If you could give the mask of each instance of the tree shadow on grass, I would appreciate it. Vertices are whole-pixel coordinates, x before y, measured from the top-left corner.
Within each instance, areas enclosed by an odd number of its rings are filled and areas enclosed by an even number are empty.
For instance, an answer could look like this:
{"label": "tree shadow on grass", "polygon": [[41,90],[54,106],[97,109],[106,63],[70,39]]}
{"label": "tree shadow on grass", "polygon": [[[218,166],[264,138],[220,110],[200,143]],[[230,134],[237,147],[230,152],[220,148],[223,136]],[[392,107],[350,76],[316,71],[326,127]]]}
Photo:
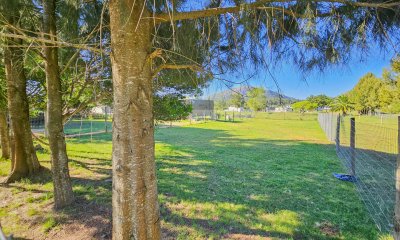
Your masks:
{"label": "tree shadow on grass", "polygon": [[[181,128],[162,129],[156,133],[158,180],[164,237],[174,239],[184,236],[191,236],[201,238],[234,238],[232,234],[244,239],[254,237],[271,237],[301,239],[336,239],[346,235],[356,239],[368,239],[376,237],[377,233],[351,183],[340,182],[331,177],[331,173],[343,170],[332,145],[317,144],[312,142],[288,140],[252,139],[233,135],[226,131],[185,127]],[[63,211],[65,218],[59,220],[67,225],[66,231],[76,225],[92,229],[91,235],[95,238],[110,238],[111,228],[111,193],[112,189],[110,181],[92,179],[73,177],[74,190],[78,200],[74,205]],[[87,170],[105,175],[111,173],[101,168],[112,162],[82,154],[81,158],[87,158],[88,162],[72,158],[74,164]],[[109,134],[98,139],[100,143],[112,142]],[[88,143],[88,139],[80,139],[73,143]],[[96,149],[86,149],[85,153],[96,152]],[[326,231],[326,226],[330,226],[336,231]]]}
{"label": "tree shadow on grass", "polygon": [[[343,235],[358,238],[369,238],[377,234],[371,221],[367,215],[361,202],[358,198],[351,183],[340,182],[330,176],[332,172],[342,170],[332,145],[317,144],[312,142],[287,140],[252,139],[242,138],[230,134],[226,131],[185,127],[159,130],[156,135],[158,179],[164,237],[175,239],[184,234],[202,237],[230,238],[233,233],[243,238],[260,237],[270,237],[304,239],[335,239]],[[111,181],[92,180],[85,178],[73,178],[75,193],[86,201],[111,209]],[[72,160],[85,169],[103,174],[110,174],[98,167],[112,163],[95,158],[96,162],[88,164],[77,160]],[[325,226],[332,226],[327,231]]]}
{"label": "tree shadow on grass", "polygon": [[[231,226],[226,232],[252,235],[300,238],[333,239],[343,235],[361,238],[370,238],[378,233],[366,212],[351,183],[340,182],[332,177],[332,172],[342,171],[333,146],[304,141],[257,139],[247,139],[232,135],[225,131],[195,128],[180,128],[173,131],[167,129],[157,136],[159,149],[157,159],[160,198],[164,209],[163,216],[166,222],[176,226],[179,221],[201,233],[206,232],[205,236],[225,236],[227,226]],[[206,220],[212,225],[203,224]],[[327,231],[326,226],[332,226]],[[170,213],[175,213],[172,218]]]}

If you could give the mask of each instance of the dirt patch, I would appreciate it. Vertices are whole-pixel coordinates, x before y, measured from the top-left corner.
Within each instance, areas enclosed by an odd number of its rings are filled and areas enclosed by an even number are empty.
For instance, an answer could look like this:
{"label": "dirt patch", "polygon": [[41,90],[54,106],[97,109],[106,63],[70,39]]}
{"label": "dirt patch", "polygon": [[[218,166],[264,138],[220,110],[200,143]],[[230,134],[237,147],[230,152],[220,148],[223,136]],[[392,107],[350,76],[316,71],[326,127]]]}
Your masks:
{"label": "dirt patch", "polygon": [[[111,239],[111,207],[106,206],[93,203],[83,199],[77,199],[73,205],[62,211],[55,213],[54,216],[56,222],[56,226],[46,233],[43,233],[43,228],[40,223],[43,223],[44,219],[31,219],[30,230],[31,230],[30,234],[23,237],[31,239],[61,239],[65,240],[94,239]],[[52,211],[52,210],[50,205],[48,211]]]}
{"label": "dirt patch", "polygon": [[324,222],[316,224],[318,228],[319,228],[321,232],[327,236],[335,236],[339,234],[340,232],[340,230],[338,226],[336,226],[329,222],[325,221]]}

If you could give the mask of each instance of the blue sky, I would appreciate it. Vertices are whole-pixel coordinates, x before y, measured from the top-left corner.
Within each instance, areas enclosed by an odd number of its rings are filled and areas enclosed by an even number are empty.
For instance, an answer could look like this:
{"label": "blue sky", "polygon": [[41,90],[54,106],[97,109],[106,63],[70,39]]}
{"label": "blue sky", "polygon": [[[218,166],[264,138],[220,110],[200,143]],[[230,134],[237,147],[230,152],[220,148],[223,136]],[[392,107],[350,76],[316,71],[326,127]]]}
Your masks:
{"label": "blue sky", "polygon": [[[303,99],[310,95],[325,94],[329,96],[334,97],[353,88],[360,78],[370,71],[380,77],[383,69],[390,67],[390,59],[394,56],[392,52],[377,52],[370,53],[362,62],[356,53],[354,59],[344,66],[336,66],[328,68],[322,73],[317,71],[311,72],[306,75],[300,73],[298,69],[292,65],[284,63],[272,70],[272,74],[277,81],[283,94],[292,97]],[[277,89],[271,76],[266,70],[261,70],[259,74],[248,81],[248,84],[252,86],[261,86],[276,91]],[[216,92],[228,89],[220,80],[214,80],[210,87],[204,90],[204,96],[212,94]],[[235,76],[225,76],[224,78],[240,80]]]}

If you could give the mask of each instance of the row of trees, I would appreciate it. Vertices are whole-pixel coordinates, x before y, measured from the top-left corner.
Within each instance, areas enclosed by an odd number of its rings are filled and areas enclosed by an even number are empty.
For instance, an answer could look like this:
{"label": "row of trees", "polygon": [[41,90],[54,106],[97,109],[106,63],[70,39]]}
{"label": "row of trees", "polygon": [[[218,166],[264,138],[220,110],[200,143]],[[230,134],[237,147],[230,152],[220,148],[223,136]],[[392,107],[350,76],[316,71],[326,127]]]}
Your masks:
{"label": "row of trees", "polygon": [[[0,52],[0,126],[2,157],[11,160],[11,172],[4,182],[11,183],[25,177],[40,174],[41,166],[34,150],[29,118],[39,112],[47,112],[46,125],[51,156],[51,167],[54,186],[54,208],[59,209],[71,204],[74,200],[71,180],[69,175],[68,162],[63,126],[69,118],[97,104],[111,105],[113,101],[112,96],[113,89],[110,53],[111,32],[109,27],[110,21],[108,6],[102,1],[85,2],[77,1],[63,1],[45,0],[41,1],[29,0],[18,0],[14,1],[1,1],[0,8],[1,45]],[[147,123],[150,128],[154,119],[165,121],[179,119],[186,116],[192,108],[182,100],[186,94],[199,94],[199,89],[211,79],[208,75],[198,74],[190,69],[183,69],[174,73],[164,71],[174,67],[161,64],[152,64],[151,73],[157,81],[149,87],[150,95],[146,94],[149,100],[139,105],[145,107],[145,103],[150,104]],[[170,35],[172,31],[167,24],[158,36]],[[161,53],[157,46],[150,60],[154,62]],[[192,49],[193,59],[202,62],[198,51]],[[182,32],[175,36],[182,38],[186,34]],[[124,94],[121,99],[130,100]],[[146,86],[139,85],[140,90]],[[124,90],[132,89],[124,86]],[[157,43],[164,46],[165,42]],[[129,62],[127,66],[133,65]]]}
{"label": "row of trees", "polygon": [[389,69],[384,69],[382,76],[380,78],[371,73],[365,74],[351,90],[334,98],[323,95],[313,96],[308,97],[306,100],[295,103],[292,105],[293,109],[304,112],[305,111],[313,111],[325,107],[329,107],[331,111],[340,112],[344,114],[348,113],[351,111],[356,111],[360,114],[368,114],[377,111],[388,113],[400,113],[400,57],[396,57],[391,61],[391,65]]}
{"label": "row of trees", "polygon": [[[210,1],[202,5],[183,0],[167,1],[127,0],[95,1],[16,0],[0,2],[1,43],[4,74],[2,80],[7,92],[6,102],[1,110],[9,114],[11,133],[9,137],[6,123],[1,126],[10,145],[12,170],[6,182],[12,182],[22,177],[40,173],[40,165],[33,148],[29,118],[30,109],[47,106],[49,137],[54,188],[55,208],[62,208],[74,200],[68,168],[68,163],[62,123],[91,103],[108,99],[114,105],[112,158],[113,162],[113,239],[160,239],[161,235],[154,150],[154,99],[157,92],[182,95],[195,92],[216,76],[235,71],[246,62],[256,70],[260,67],[270,67],[266,59],[293,61],[302,71],[348,61],[352,49],[362,47],[365,51],[373,40],[383,46],[398,40],[387,40],[398,32],[400,5],[399,1],[350,1],[346,0],[284,1],[262,0]],[[261,96],[255,92],[250,98],[257,99]],[[396,229],[400,229],[400,223],[395,222]],[[254,109],[260,109],[260,105],[254,104]]]}
{"label": "row of trees", "polygon": [[323,94],[319,95],[315,95],[317,96],[312,95],[306,98],[306,100],[296,102],[291,105],[291,106],[294,110],[302,112],[309,111],[313,111],[317,109],[322,109],[322,108],[331,106],[333,99]]}
{"label": "row of trees", "polygon": [[243,108],[247,108],[253,111],[258,111],[265,110],[267,103],[267,97],[266,90],[261,87],[250,87],[245,93],[241,93],[236,91],[234,91],[226,96],[220,96],[215,99],[215,106],[217,110],[223,110],[229,107]]}
{"label": "row of trees", "polygon": [[356,111],[360,114],[368,114],[377,111],[387,113],[400,113],[400,57],[398,56],[391,61],[391,65],[389,69],[384,69],[383,72],[382,77],[378,77],[371,73],[368,73],[361,78],[352,90],[349,91],[334,98],[331,98],[325,95],[311,96],[303,101],[297,102],[292,105],[293,109],[303,112],[306,111],[313,111],[325,107],[329,107],[331,111],[341,112],[345,114],[351,111]]}
{"label": "row of trees", "polygon": [[378,77],[371,73],[368,73],[362,77],[352,90],[343,95],[347,97],[350,104],[353,109],[360,113],[365,114],[377,111],[388,113],[400,113],[400,56],[392,60],[390,68],[383,71],[382,77]]}
{"label": "row of trees", "polygon": [[290,105],[295,110],[303,112],[306,111],[312,111],[321,108],[331,106],[333,99],[323,94],[314,96],[314,95],[309,96],[306,100],[300,101],[296,100],[286,97],[281,97],[281,100],[276,101],[273,99],[273,104],[268,100],[266,92],[264,88],[260,87],[253,87],[248,90],[245,95],[237,92],[233,92],[224,98],[220,97],[215,100],[217,109],[222,110],[228,108],[229,106],[238,107],[244,107],[249,109],[253,111],[258,111],[265,110],[267,106],[275,106]]}

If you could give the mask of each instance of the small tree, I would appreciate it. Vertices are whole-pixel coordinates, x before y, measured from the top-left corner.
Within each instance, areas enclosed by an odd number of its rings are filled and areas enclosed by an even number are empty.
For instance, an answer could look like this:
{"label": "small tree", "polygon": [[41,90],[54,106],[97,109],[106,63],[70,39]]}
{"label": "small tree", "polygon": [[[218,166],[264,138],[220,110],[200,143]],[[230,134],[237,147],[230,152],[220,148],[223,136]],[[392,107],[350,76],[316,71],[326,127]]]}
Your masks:
{"label": "small tree", "polygon": [[227,108],[228,106],[228,102],[225,98],[221,97],[222,98],[215,99],[215,109],[218,110],[223,110]]}
{"label": "small tree", "polygon": [[238,107],[242,107],[244,103],[244,99],[242,94],[238,93],[233,93],[231,96],[230,100],[229,101],[229,105],[231,106]]}
{"label": "small tree", "polygon": [[330,105],[333,99],[323,94],[320,95],[314,96],[312,95],[307,98],[307,100],[311,103],[313,103],[317,105],[317,107],[325,107]]}
{"label": "small tree", "polygon": [[246,103],[247,107],[251,109],[253,111],[259,111],[265,109],[267,101],[265,89],[260,87],[258,88],[253,88],[247,92],[247,99]]}
{"label": "small tree", "polygon": [[336,112],[340,112],[344,115],[345,115],[354,108],[347,95],[343,94],[344,95],[339,95],[339,96],[335,98],[331,104],[331,110]]}
{"label": "small tree", "polygon": [[192,106],[186,102],[178,96],[174,95],[168,95],[160,96],[156,95],[154,98],[154,114],[155,120],[162,121],[174,121],[184,119],[188,117],[192,110]]}
{"label": "small tree", "polygon": [[305,113],[303,112],[315,110],[318,106],[316,103],[313,103],[307,100],[303,100],[305,101],[300,101],[293,104],[292,103],[292,108],[295,110],[300,112],[301,113]]}
{"label": "small tree", "polygon": [[366,114],[371,111],[375,111],[379,106],[379,90],[382,85],[382,81],[373,74],[372,73],[368,73],[362,77],[354,88],[349,92],[348,96],[350,101],[354,103],[354,108],[360,113]]}

